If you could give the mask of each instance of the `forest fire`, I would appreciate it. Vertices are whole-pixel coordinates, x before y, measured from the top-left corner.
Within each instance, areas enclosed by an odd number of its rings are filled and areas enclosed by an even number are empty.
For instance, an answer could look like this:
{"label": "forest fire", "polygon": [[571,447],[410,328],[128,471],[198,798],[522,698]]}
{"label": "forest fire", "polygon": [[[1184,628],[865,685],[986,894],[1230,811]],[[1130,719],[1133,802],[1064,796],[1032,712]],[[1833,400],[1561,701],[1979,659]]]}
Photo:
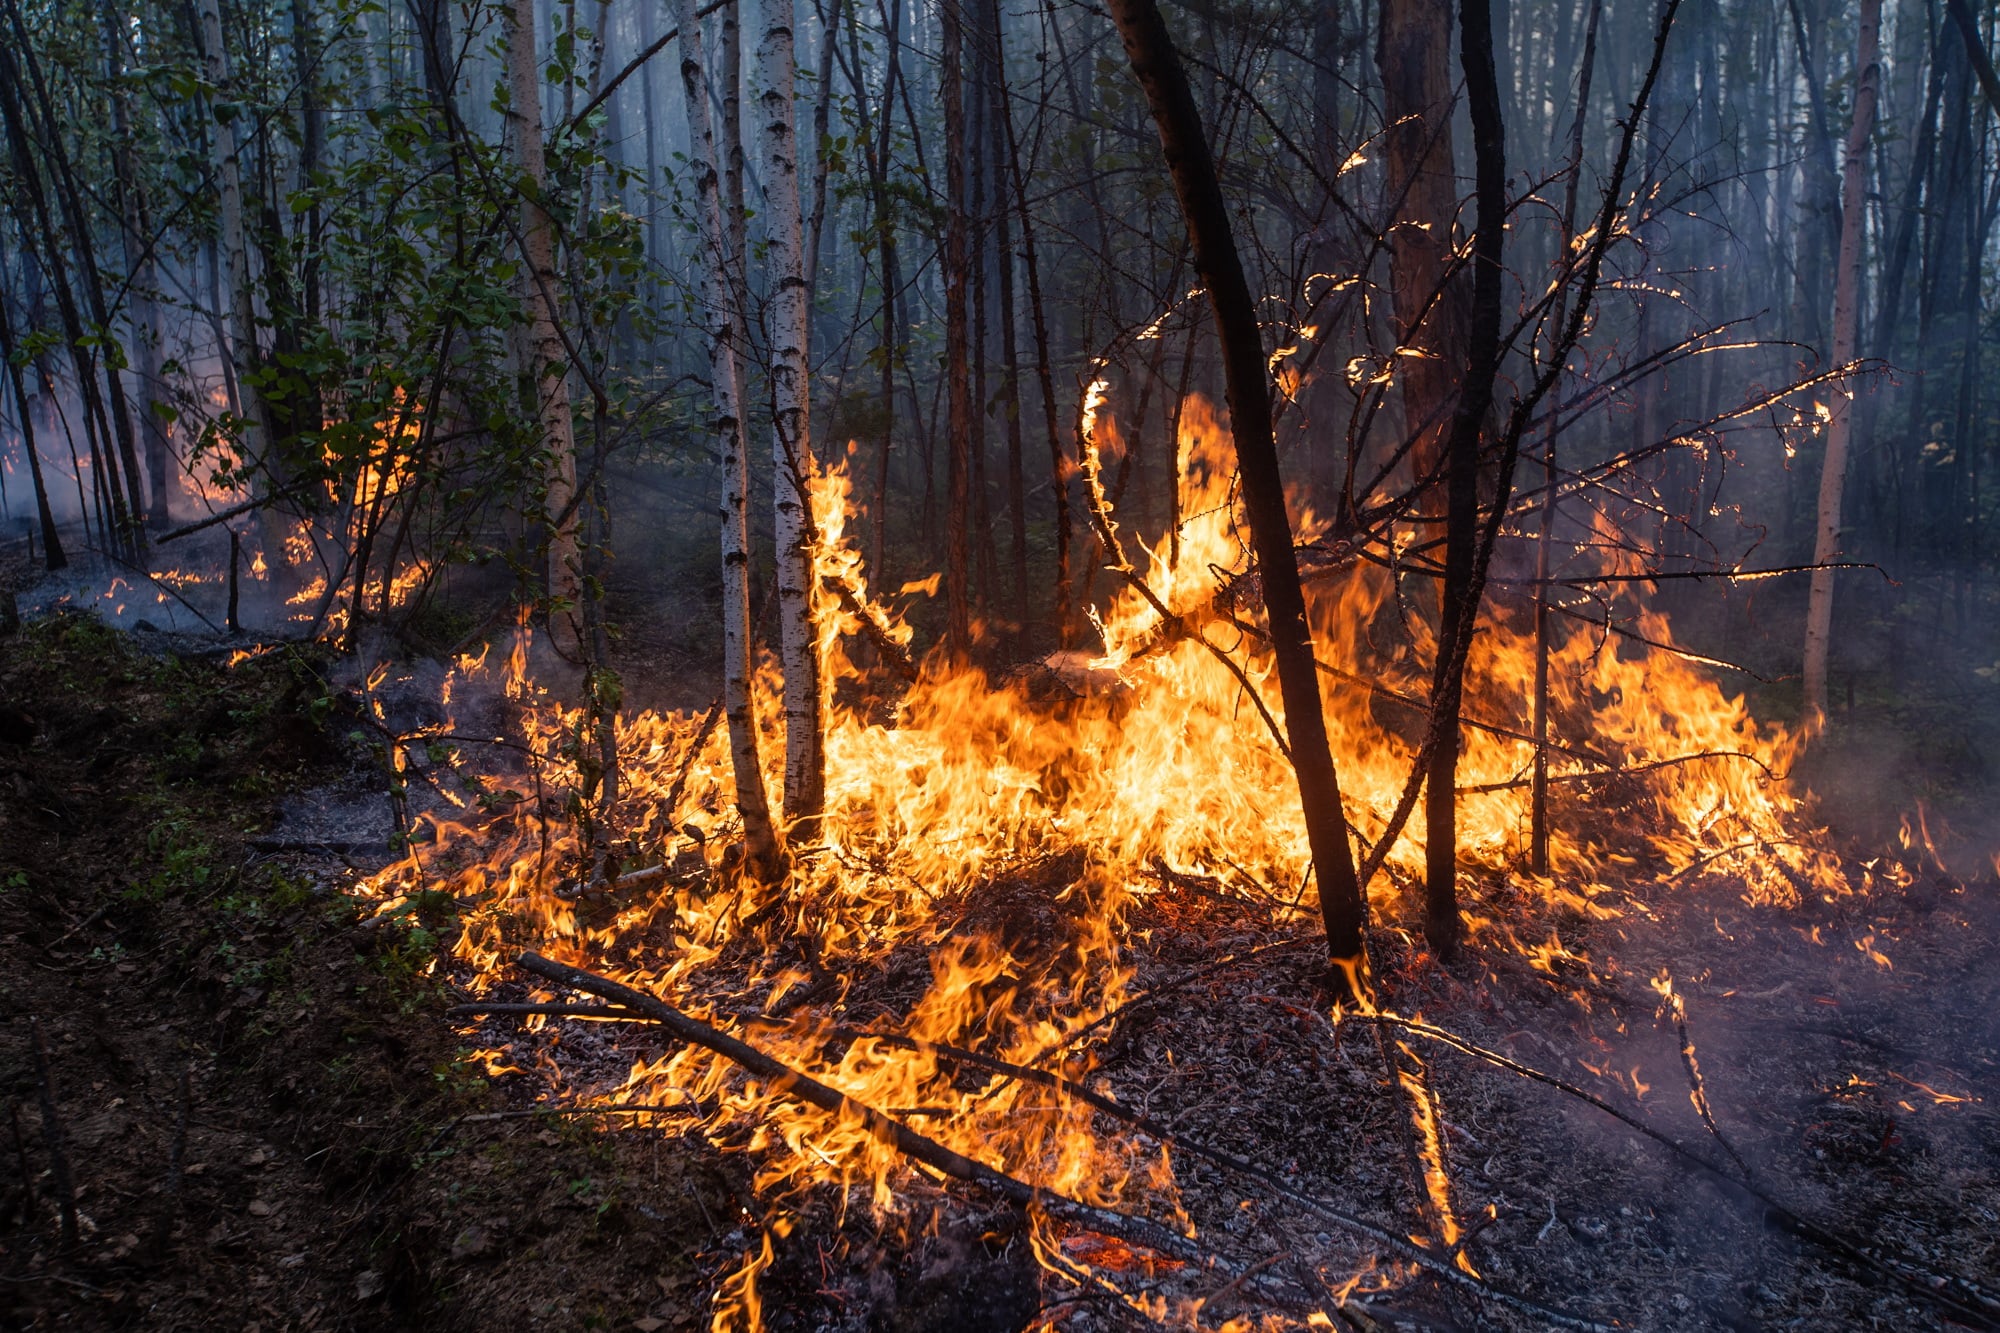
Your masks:
{"label": "forest fire", "polygon": [[408,3],[0,0],[0,1010],[11,1170],[0,1172],[0,1326],[810,1333],[1234,1333],[2000,1326],[2000,578],[1992,340],[2000,243],[1999,0],[1311,4]]}
{"label": "forest fire", "polygon": [[[595,833],[630,870],[592,883],[579,825],[550,815],[589,800],[595,777],[580,766],[587,719],[534,687],[522,638],[503,667],[461,659],[446,692],[499,688],[519,700],[537,795],[495,800],[479,755],[459,760],[489,813],[437,819],[365,890],[390,914],[423,892],[450,893],[468,915],[455,953],[475,996],[512,981],[522,948],[546,953],[735,1026],[764,1051],[867,1106],[915,1117],[938,1143],[1058,1195],[1187,1227],[1174,1158],[1149,1135],[1099,1132],[1088,1100],[1027,1081],[967,1084],[944,1048],[1060,1075],[1064,1090],[1088,1084],[1093,1057],[1080,1039],[1134,998],[1134,966],[1181,903],[1215,897],[1252,907],[1275,925],[1311,918],[1305,842],[1280,745],[1244,696],[1271,671],[1253,627],[1228,611],[1230,589],[1246,574],[1228,445],[1213,413],[1197,400],[1183,414],[1185,478],[1178,563],[1162,541],[1135,572],[1153,592],[1119,591],[1093,615],[1103,643],[1084,671],[996,682],[981,672],[934,664],[891,705],[846,687],[880,675],[856,667],[841,633],[822,636],[830,691],[826,817],[818,840],[795,848],[786,881],[763,885],[743,871],[726,742],[708,715],[646,713],[620,719],[621,798]],[[1845,870],[1782,781],[1793,743],[1783,728],[1759,726],[1704,668],[1679,657],[1663,619],[1643,616],[1639,650],[1586,626],[1556,649],[1557,717],[1589,717],[1588,746],[1566,747],[1561,782],[1618,784],[1617,815],[1565,803],[1551,876],[1526,883],[1528,902],[1469,917],[1475,943],[1572,976],[1586,960],[1535,934],[1556,908],[1612,919],[1653,892],[1725,891],[1765,905],[1853,892]],[[865,1119],[828,1115],[700,1045],[638,1063],[609,1084],[562,1070],[559,1042],[536,1059],[569,1102],[687,1110],[713,1136],[740,1125],[767,1197],[797,1199],[816,1186],[896,1215],[908,1162]],[[1323,693],[1359,841],[1379,837],[1410,765],[1412,745],[1384,720],[1416,680],[1423,640],[1385,655],[1368,632],[1394,623],[1386,575],[1362,566],[1316,582],[1312,605],[1330,663]],[[1533,643],[1503,622],[1481,640],[1472,665],[1463,839],[1497,874],[1520,855],[1532,744],[1519,736]],[[1469,1274],[1440,1144],[1442,1114],[1416,1066],[1402,1075],[1426,1164],[1441,1253]],[[860,588],[859,555],[843,527],[847,478],[831,469],[816,484],[821,586]],[[1381,928],[1392,932],[1422,855],[1420,822],[1389,855],[1370,899]],[[897,617],[828,593],[824,624],[859,637],[862,613],[907,640]],[[1020,936],[988,903],[1022,893],[1060,934]],[[881,997],[869,982],[915,950],[928,964],[921,988]],[[716,1327],[755,1324],[754,1253]],[[1089,1271],[1092,1252],[1051,1231],[1035,1242],[1044,1262]],[[859,1008],[881,1012],[861,1033],[834,1017]],[[458,732],[449,720],[400,744],[446,741]],[[1163,636],[1160,605],[1199,630]],[[519,1071],[521,1056],[486,1052],[489,1071]],[[760,714],[775,717],[777,687],[761,677]]]}

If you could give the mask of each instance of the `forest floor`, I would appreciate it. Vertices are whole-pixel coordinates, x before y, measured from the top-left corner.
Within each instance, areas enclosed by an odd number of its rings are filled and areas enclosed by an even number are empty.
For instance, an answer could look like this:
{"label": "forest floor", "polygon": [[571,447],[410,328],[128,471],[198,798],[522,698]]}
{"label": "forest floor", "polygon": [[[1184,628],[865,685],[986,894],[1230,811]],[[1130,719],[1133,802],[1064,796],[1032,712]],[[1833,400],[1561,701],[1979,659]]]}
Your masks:
{"label": "forest floor", "polygon": [[[559,1056],[594,1051],[606,1071],[658,1046],[642,1031],[487,1021],[479,1039],[525,1071],[495,1075],[443,1012],[458,997],[437,952],[453,927],[448,900],[371,930],[346,893],[368,851],[299,841],[297,810],[380,793],[384,781],[331,662],[285,651],[228,669],[215,649],[63,614],[0,635],[0,1131],[0,1328],[609,1328],[651,1333],[706,1325],[715,1284],[758,1244],[768,1205],[749,1192],[749,1157],[711,1147],[686,1119],[650,1126],[530,1113]],[[1472,1264],[1490,1281],[1552,1306],[1632,1329],[2000,1327],[1984,1289],[2000,1263],[2000,893],[1973,827],[1994,788],[1977,766],[1926,776],[1922,740],[1949,727],[1943,712],[1868,733],[1855,805],[1910,808],[1921,794],[1961,812],[1962,842],[1909,886],[1784,909],[1748,907],[1723,885],[1631,897],[1615,922],[1559,914],[1536,923],[1593,966],[1481,947],[1452,969],[1385,957],[1395,1008],[1590,1091],[1687,1147],[1673,1152],[1575,1097],[1449,1048],[1424,1046]],[[1397,1235],[1417,1229],[1406,1134],[1371,1029],[1327,1023],[1309,950],[1284,947],[1223,967],[1214,960],[1310,931],[1273,910],[1157,897],[1130,922],[1140,988],[1209,968],[1177,1004],[1138,1009],[1102,1036],[1097,1063],[1114,1096],[1170,1122],[1175,1136],[1237,1154]],[[1040,1274],[1010,1209],[918,1179],[910,1193],[939,1212],[910,1231],[880,1230],[832,1197],[807,1201],[760,1284],[771,1328],[1013,1333],[1038,1319],[1077,1333],[1137,1323],[1123,1305]],[[1182,1203],[1211,1245],[1297,1290],[1306,1257],[1367,1256],[1368,1245],[1180,1152]],[[1542,1328],[1545,1320],[1402,1273],[1339,1312],[1351,1328]],[[1030,923],[1056,912],[1077,867],[1058,862],[965,903],[968,930],[998,910]],[[1721,1147],[1691,1106],[1679,1036],[1649,982],[1664,969],[1675,976]],[[1268,1287],[1207,1279],[1210,1319],[1256,1314]],[[895,968],[857,982],[849,1007],[895,1009],[913,980]],[[1082,1236],[1074,1253],[1135,1286],[1148,1278]],[[1524,911],[1505,879],[1488,878],[1474,895],[1495,915]],[[1687,1155],[1723,1165],[1739,1157],[1762,1200]],[[1872,825],[1843,848],[1856,866],[1881,850]],[[23,575],[18,550],[0,570],[0,593]]]}

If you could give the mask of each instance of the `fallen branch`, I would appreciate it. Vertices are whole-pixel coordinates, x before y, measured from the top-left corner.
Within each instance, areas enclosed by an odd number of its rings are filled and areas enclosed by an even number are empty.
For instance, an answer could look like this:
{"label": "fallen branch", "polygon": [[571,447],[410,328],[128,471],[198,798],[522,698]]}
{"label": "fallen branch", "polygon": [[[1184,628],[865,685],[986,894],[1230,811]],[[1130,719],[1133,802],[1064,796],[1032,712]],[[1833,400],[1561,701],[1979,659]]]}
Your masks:
{"label": "fallen branch", "polygon": [[1678,992],[1670,989],[1666,995],[1665,1008],[1670,1012],[1677,1036],[1680,1057],[1688,1079],[1691,1101],[1711,1136],[1735,1164],[1746,1182],[1753,1174],[1752,1169],[1723,1134],[1715,1120],[1692,1040],[1686,1023],[1684,1002]]}
{"label": "fallen branch", "polygon": [[[1551,784],[1635,776],[1668,767],[1708,760],[1737,759],[1752,763],[1762,770],[1767,778],[1776,781],[1779,776],[1761,758],[1747,752],[1718,750],[1671,757],[1635,765],[1586,770],[1563,774],[1550,774],[1546,780]],[[1489,793],[1520,788],[1531,784],[1532,778],[1521,778],[1455,788],[1460,795]]]}
{"label": "fallen branch", "polygon": [[154,539],[155,546],[173,542],[220,524],[247,513],[292,499],[310,489],[310,483],[305,483],[264,496],[252,498],[166,533]]}
{"label": "fallen branch", "polygon": [[793,1069],[753,1047],[687,1015],[654,996],[526,950],[515,962],[524,970],[570,988],[603,998],[642,1014],[681,1039],[722,1055],[778,1092],[865,1128],[878,1140],[942,1174],[978,1186],[1020,1206],[1037,1208],[1054,1218],[1138,1244],[1202,1268],[1224,1268],[1227,1263],[1184,1236],[1150,1220],[1093,1206],[1030,1184],[963,1155],[831,1087]]}
{"label": "fallen branch", "polygon": [[553,1003],[468,1003],[452,1006],[445,1011],[447,1017],[469,1017],[495,1015],[542,1015],[581,1018],[614,1019],[622,1021],[648,1023],[652,1020],[623,1008],[605,1005],[581,1005]]}
{"label": "fallen branch", "polygon": [[[777,1090],[846,1119],[857,1119],[883,1142],[951,1177],[981,1186],[1023,1206],[1037,1206],[1050,1216],[1143,1245],[1170,1256],[1233,1276],[1241,1270],[1157,1223],[1082,1203],[1032,1185],[963,1156],[866,1105],[685,1014],[653,996],[591,973],[525,951],[516,962],[526,971],[607,1000],[659,1024],[678,1037],[727,1057]],[[837,1040],[870,1040],[1005,1075],[1062,1092],[1181,1151],[1204,1157],[1268,1186],[1293,1203],[1360,1236],[1478,1298],[1492,1299],[1538,1316],[1559,1327],[1609,1332],[1606,1326],[1547,1307],[1462,1273],[1446,1259],[1290,1186],[1277,1175],[1233,1154],[1175,1138],[1166,1126],[1064,1077],[973,1052],[905,1036],[838,1027],[821,1035]],[[785,1027],[774,1020],[750,1020]]]}

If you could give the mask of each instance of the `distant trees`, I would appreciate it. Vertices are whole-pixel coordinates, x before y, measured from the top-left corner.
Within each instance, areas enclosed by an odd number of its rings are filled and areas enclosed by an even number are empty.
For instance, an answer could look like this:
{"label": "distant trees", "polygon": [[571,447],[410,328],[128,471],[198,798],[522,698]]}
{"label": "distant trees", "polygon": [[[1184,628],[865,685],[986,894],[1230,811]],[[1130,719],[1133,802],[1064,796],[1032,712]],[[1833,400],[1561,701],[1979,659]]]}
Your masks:
{"label": "distant trees", "polygon": [[[46,559],[137,561],[173,525],[233,511],[298,627],[415,626],[468,567],[582,631],[561,645],[599,677],[621,591],[685,584],[714,621],[747,846],[772,874],[788,841],[810,847],[822,804],[830,682],[819,678],[811,486],[849,468],[871,580],[881,589],[941,577],[907,608],[923,644],[996,671],[1097,644],[1087,601],[1109,551],[1077,455],[1085,395],[1095,383],[1124,447],[1097,478],[1124,547],[1181,560],[1184,401],[1228,400],[1247,570],[1233,662],[1269,661],[1311,828],[1314,871],[1338,954],[1358,938],[1366,887],[1411,819],[1428,839],[1427,920],[1438,952],[1455,940],[1459,729],[1476,721],[1519,730],[1544,834],[1551,754],[1589,720],[1550,715],[1548,648],[1577,617],[1629,632],[1594,579],[1616,558],[1630,577],[1873,559],[1899,575],[1899,592],[1850,592],[1831,569],[1760,593],[1805,644],[1804,706],[1823,717],[1847,619],[1923,604],[1968,625],[1974,575],[1994,560],[1992,335],[2000,142],[1990,0],[1848,9],[1808,0],[1677,10],[1668,0],[1635,25],[1591,0],[1551,0],[1494,14],[1441,0],[1294,11],[1240,2],[1165,10],[744,0],[677,8],[671,32],[610,6],[543,0],[346,8],[315,0],[0,0],[1,445]],[[1421,771],[1389,812],[1360,809],[1310,739],[1313,692],[1338,689],[1326,590],[1366,569],[1389,590],[1365,636],[1426,715],[1404,738]],[[1485,628],[1533,614],[1543,648],[1509,720],[1460,716]],[[757,671],[767,648],[782,679],[783,795],[764,793]],[[1179,167],[1206,153],[1207,185],[1157,169],[1163,107]],[[1139,42],[1149,85],[1103,53],[1112,31]],[[688,96],[656,95],[671,60]]]}

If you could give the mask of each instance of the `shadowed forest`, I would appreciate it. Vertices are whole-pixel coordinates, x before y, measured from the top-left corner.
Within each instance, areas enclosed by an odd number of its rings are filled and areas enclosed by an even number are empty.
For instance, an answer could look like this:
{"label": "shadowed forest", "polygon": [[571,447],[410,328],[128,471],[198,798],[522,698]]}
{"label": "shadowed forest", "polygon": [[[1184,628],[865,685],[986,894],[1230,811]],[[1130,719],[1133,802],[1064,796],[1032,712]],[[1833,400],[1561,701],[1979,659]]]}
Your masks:
{"label": "shadowed forest", "polygon": [[1987,0],[181,0],[0,0],[0,1155],[0,1325],[36,1328],[962,1331],[2000,1328],[2000,479],[2000,10]]}

